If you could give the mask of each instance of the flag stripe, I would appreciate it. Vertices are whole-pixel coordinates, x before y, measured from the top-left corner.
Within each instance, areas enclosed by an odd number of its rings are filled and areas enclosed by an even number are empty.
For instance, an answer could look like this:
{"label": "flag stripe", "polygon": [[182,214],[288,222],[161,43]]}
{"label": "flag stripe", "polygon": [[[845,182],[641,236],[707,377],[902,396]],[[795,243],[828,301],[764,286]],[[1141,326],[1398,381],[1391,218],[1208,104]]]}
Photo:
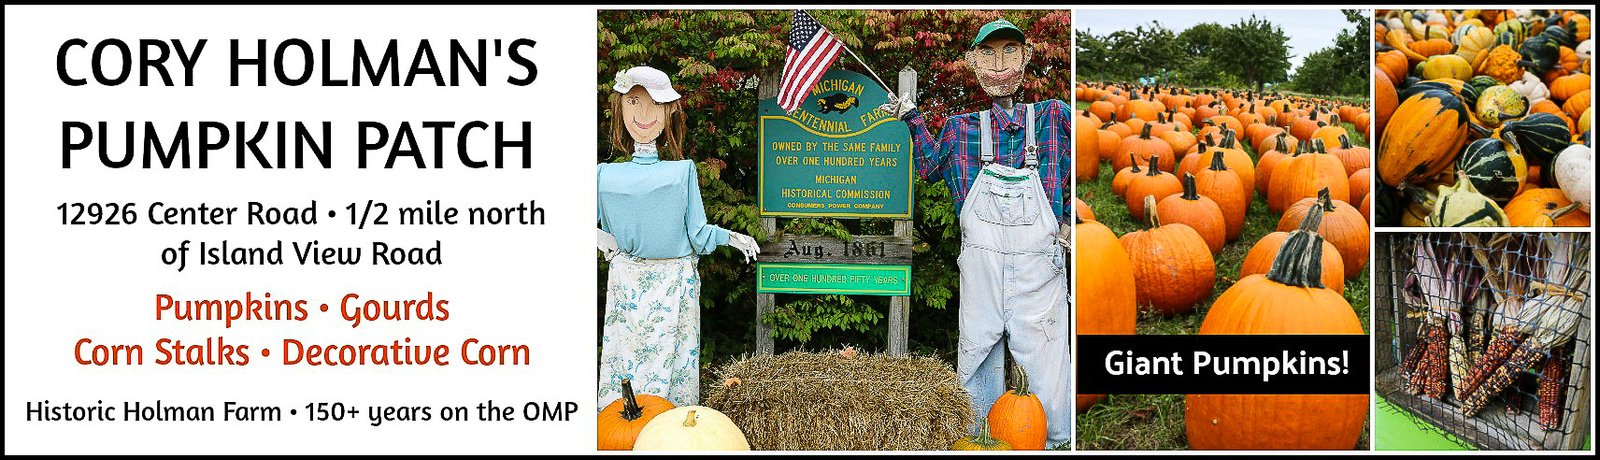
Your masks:
{"label": "flag stripe", "polygon": [[793,72],[791,81],[783,90],[788,103],[782,104],[787,111],[798,107],[806,94],[836,58],[840,50],[840,43],[829,36],[813,42],[808,48],[809,52],[799,59],[800,65]]}
{"label": "flag stripe", "polygon": [[803,10],[795,11],[791,24],[785,63],[779,83],[780,91],[776,101],[784,111],[793,111],[801,106],[807,95],[816,83],[836,61],[844,45],[834,37],[819,23]]}

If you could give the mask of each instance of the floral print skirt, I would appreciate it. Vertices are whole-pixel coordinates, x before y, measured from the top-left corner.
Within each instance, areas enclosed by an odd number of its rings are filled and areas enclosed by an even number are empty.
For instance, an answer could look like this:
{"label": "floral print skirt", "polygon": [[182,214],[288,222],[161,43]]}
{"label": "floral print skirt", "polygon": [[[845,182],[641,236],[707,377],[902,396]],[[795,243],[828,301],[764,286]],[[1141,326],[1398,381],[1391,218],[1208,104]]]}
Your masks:
{"label": "floral print skirt", "polygon": [[599,371],[598,410],[621,397],[621,381],[629,380],[635,393],[662,396],[677,406],[696,405],[699,399],[699,339],[700,333],[699,303],[700,282],[695,255],[671,259],[645,259],[620,253],[610,261]]}

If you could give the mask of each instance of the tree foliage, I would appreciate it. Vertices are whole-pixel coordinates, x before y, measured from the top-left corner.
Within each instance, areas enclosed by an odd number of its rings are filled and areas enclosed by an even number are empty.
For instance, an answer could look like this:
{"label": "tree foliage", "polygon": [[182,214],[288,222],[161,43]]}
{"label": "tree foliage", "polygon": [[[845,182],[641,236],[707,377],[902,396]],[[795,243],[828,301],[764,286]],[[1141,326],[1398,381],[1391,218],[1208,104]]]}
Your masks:
{"label": "tree foliage", "polygon": [[[689,127],[684,139],[686,157],[697,161],[708,218],[717,225],[765,240],[756,203],[758,85],[761,77],[775,78],[783,63],[790,11],[689,10],[685,11],[603,11],[599,13],[597,81],[598,161],[626,161],[628,152],[613,151],[605,139],[608,125],[607,101],[615,72],[637,65],[650,65],[668,73],[683,96]],[[947,116],[986,108],[990,103],[961,57],[980,25],[1003,16],[1027,32],[1034,51],[1027,82],[1022,86],[1023,100],[1063,99],[1071,87],[1071,17],[1068,11],[925,11],[815,10],[810,13],[892,85],[900,68],[909,67],[919,72],[919,106],[932,126],[941,126]],[[960,249],[957,217],[944,183],[915,182],[913,279],[910,345],[913,351],[952,356],[957,338],[955,259]],[[887,297],[803,296],[779,295],[774,313],[762,320],[774,326],[780,349],[789,346],[825,347],[845,343],[882,348],[886,334]],[[731,248],[723,248],[699,261],[702,278],[702,362],[753,351],[755,319],[754,266],[744,263]],[[781,219],[785,232],[832,235],[889,233],[888,222],[827,219]],[[834,66],[866,72],[846,54]],[[599,300],[603,316],[605,264],[601,263]]]}
{"label": "tree foliage", "polygon": [[1304,92],[1322,94],[1356,96],[1367,94],[1368,88],[1367,73],[1358,71],[1369,66],[1368,41],[1371,26],[1368,19],[1361,10],[1342,10],[1347,20],[1354,27],[1341,30],[1331,46],[1309,54],[1291,82],[1294,89]]}
{"label": "tree foliage", "polygon": [[1361,10],[1341,10],[1352,27],[1344,28],[1329,47],[1309,54],[1293,76],[1289,75],[1291,55],[1288,48],[1289,33],[1266,17],[1252,15],[1233,24],[1201,23],[1175,33],[1156,21],[1140,25],[1131,30],[1119,30],[1101,34],[1079,32],[1078,37],[1078,73],[1081,79],[1107,81],[1134,81],[1149,78],[1165,83],[1189,86],[1242,88],[1260,91],[1267,85],[1284,84],[1300,92],[1331,95],[1361,95],[1366,93],[1365,69],[1368,60],[1366,39],[1370,34],[1370,25]]}

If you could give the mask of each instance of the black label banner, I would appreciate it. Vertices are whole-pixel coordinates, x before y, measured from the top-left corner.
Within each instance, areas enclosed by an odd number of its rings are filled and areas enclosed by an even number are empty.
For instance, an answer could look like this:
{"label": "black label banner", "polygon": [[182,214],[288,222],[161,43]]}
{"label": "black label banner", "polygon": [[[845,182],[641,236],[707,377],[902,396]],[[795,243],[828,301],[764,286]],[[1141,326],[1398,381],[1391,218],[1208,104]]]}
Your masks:
{"label": "black label banner", "polygon": [[1077,339],[1077,392],[1088,394],[1365,394],[1370,392],[1370,345],[1368,335],[1079,335]]}

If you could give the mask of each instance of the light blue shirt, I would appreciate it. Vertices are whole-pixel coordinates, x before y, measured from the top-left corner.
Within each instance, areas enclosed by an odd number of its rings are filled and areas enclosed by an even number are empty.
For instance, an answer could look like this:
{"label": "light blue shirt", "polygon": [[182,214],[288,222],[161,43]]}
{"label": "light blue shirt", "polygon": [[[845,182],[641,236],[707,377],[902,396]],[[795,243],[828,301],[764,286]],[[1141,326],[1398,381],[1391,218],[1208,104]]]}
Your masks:
{"label": "light blue shirt", "polygon": [[602,229],[616,237],[620,252],[642,258],[658,259],[682,257],[692,254],[709,254],[717,247],[728,243],[730,232],[707,222],[694,164],[691,160],[661,161],[653,144],[636,144],[631,162],[622,163],[601,163],[598,168],[598,218]]}

